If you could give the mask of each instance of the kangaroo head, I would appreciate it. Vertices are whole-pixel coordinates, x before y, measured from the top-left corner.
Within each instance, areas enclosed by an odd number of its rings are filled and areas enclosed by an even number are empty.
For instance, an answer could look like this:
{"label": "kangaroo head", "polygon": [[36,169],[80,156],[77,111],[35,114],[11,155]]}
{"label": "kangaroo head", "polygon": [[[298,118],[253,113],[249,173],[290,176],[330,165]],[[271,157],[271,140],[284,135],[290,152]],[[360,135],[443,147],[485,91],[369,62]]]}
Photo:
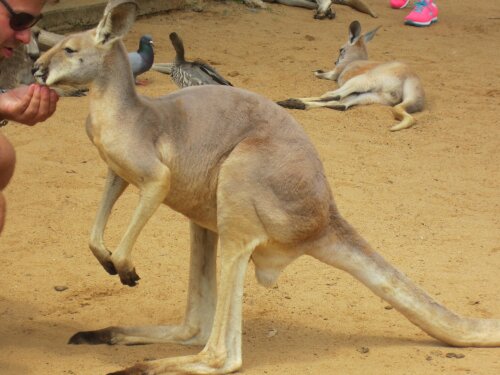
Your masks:
{"label": "kangaroo head", "polygon": [[123,36],[127,34],[134,23],[137,9],[137,1],[129,0],[110,0],[107,5],[102,18],[96,28],[82,33],[70,34],[41,56],[35,63],[33,71],[35,77],[38,82],[49,86],[66,85],[71,85],[75,86],[88,84],[97,78],[107,56],[116,42],[120,41]]}
{"label": "kangaroo head", "polygon": [[373,38],[380,26],[365,34],[361,35],[361,24],[357,21],[353,21],[349,27],[349,40],[339,49],[339,55],[335,63],[337,69],[341,70],[351,62],[358,60],[368,60],[368,53],[366,43],[370,41]]}

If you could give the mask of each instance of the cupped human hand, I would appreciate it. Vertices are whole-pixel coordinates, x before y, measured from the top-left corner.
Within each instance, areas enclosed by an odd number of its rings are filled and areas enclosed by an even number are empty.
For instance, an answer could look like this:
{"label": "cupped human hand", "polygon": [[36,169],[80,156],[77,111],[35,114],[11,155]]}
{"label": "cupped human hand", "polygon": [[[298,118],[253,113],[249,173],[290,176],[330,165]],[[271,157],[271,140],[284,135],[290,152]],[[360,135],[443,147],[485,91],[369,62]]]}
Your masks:
{"label": "cupped human hand", "polygon": [[59,98],[58,94],[53,90],[48,87],[37,84],[33,84],[28,86],[21,86],[6,92],[0,95],[0,118],[14,121],[28,125],[34,125],[47,119],[55,112],[57,103]]}

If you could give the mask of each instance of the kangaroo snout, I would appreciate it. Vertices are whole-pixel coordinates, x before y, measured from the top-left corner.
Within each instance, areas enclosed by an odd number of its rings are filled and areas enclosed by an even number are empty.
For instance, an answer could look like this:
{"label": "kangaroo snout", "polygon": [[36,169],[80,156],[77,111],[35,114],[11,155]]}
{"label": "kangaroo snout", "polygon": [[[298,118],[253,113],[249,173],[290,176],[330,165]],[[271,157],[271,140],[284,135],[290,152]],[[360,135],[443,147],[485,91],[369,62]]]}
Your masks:
{"label": "kangaroo snout", "polygon": [[47,69],[37,61],[32,69],[32,73],[36,81],[41,84],[46,84],[46,82],[48,75],[48,69]]}

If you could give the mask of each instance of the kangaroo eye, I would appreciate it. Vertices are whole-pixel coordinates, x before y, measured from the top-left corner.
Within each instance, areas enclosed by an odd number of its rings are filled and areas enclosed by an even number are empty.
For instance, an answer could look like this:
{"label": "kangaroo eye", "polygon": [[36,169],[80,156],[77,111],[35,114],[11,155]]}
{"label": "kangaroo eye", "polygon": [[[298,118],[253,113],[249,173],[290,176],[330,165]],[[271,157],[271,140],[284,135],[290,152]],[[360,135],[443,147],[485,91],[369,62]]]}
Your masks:
{"label": "kangaroo eye", "polygon": [[76,51],[68,47],[64,48],[64,51],[68,54],[72,54],[76,52]]}

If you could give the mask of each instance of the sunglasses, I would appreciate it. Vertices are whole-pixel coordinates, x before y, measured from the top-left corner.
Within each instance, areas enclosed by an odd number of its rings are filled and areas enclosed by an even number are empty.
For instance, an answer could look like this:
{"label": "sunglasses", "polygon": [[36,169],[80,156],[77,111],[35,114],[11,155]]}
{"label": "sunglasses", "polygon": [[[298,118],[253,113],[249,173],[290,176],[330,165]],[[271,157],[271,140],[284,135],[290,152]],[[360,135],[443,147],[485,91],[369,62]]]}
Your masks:
{"label": "sunglasses", "polygon": [[10,14],[10,27],[15,31],[22,31],[30,28],[36,24],[42,17],[41,14],[36,16],[23,12],[18,13],[14,11],[8,3],[4,0],[0,0],[0,1],[8,11]]}

